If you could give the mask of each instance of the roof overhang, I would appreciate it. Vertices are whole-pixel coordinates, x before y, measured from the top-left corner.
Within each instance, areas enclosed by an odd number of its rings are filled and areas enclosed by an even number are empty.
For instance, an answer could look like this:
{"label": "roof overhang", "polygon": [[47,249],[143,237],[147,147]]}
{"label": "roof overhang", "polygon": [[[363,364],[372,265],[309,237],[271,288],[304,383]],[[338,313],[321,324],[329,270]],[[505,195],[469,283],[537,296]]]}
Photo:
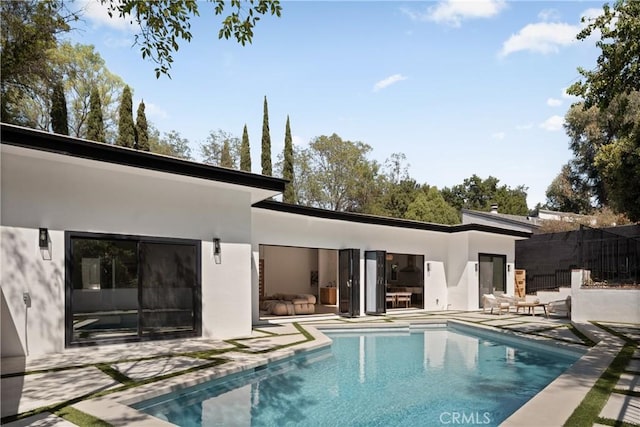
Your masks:
{"label": "roof overhang", "polygon": [[279,178],[270,177],[227,168],[218,167],[196,162],[123,147],[55,134],[2,123],[0,127],[0,138],[3,152],[53,159],[62,156],[66,157],[69,163],[87,163],[82,161],[98,162],[97,165],[116,170],[120,168],[135,168],[141,173],[148,172],[166,174],[180,180],[192,180],[209,182],[227,188],[251,193],[251,204],[274,196],[283,192],[287,181]]}
{"label": "roof overhang", "polygon": [[338,220],[350,222],[405,228],[446,233],[455,233],[472,231],[503,235],[520,238],[529,238],[532,233],[509,229],[478,224],[444,225],[417,221],[364,214],[347,212],[334,211],[304,206],[288,204],[270,200],[266,200],[254,204],[253,207],[256,208],[326,219]]}

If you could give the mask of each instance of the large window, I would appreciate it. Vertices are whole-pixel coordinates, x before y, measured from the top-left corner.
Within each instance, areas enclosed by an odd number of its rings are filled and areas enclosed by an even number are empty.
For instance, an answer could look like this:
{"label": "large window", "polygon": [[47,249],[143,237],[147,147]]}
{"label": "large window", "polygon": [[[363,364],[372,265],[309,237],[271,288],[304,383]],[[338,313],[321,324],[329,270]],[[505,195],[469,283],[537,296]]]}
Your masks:
{"label": "large window", "polygon": [[200,334],[200,242],[191,240],[157,239],[67,232],[67,345],[109,340],[114,341],[138,340],[149,337],[196,335]]}

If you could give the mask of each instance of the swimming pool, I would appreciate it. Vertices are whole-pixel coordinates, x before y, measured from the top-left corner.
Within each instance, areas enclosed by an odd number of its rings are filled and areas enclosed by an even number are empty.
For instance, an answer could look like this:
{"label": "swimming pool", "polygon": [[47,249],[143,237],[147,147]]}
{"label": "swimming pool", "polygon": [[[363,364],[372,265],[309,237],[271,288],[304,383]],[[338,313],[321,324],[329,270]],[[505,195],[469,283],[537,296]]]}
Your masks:
{"label": "swimming pool", "polygon": [[245,373],[234,375],[134,405],[136,409],[181,426],[279,426],[283,425],[342,426],[498,425],[565,370],[580,357],[582,353],[531,345],[524,340],[507,339],[494,335],[477,334],[466,329],[440,327],[406,333],[330,333],[333,343],[330,349],[316,351]]}

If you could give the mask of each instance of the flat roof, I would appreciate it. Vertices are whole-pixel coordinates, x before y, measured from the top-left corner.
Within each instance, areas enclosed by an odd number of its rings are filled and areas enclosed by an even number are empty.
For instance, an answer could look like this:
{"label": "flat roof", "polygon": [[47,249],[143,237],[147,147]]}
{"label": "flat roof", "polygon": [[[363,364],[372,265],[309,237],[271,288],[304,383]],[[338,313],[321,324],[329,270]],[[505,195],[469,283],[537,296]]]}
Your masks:
{"label": "flat roof", "polygon": [[261,175],[238,170],[220,167],[197,162],[129,148],[41,131],[8,124],[0,123],[0,142],[3,144],[109,163],[180,175],[278,192],[284,192],[286,180],[279,178]]}
{"label": "flat roof", "polygon": [[406,228],[447,233],[453,233],[469,231],[476,231],[525,238],[531,237],[532,233],[478,224],[445,225],[388,217],[349,212],[334,211],[305,206],[289,204],[270,200],[264,200],[251,205],[255,208],[263,209],[320,218],[346,221],[351,222]]}

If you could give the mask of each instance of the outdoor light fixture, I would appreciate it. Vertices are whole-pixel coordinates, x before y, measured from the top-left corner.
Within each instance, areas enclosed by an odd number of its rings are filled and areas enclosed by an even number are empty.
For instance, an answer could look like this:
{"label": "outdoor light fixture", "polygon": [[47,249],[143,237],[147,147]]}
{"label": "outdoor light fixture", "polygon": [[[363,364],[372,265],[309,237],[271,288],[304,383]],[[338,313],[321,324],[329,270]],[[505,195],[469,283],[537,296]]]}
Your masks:
{"label": "outdoor light fixture", "polygon": [[478,263],[475,263],[475,272],[478,272]]}
{"label": "outdoor light fixture", "polygon": [[39,228],[39,247],[41,250],[44,249],[48,249],[49,247],[49,236],[48,229],[46,228]]}
{"label": "outdoor light fixture", "polygon": [[511,270],[511,266],[509,263],[507,266],[507,271],[510,272]]}
{"label": "outdoor light fixture", "polygon": [[221,263],[221,250],[220,239],[218,238],[213,238],[213,254],[216,265]]}
{"label": "outdoor light fixture", "polygon": [[426,267],[427,265],[427,272],[430,272],[431,268],[430,270],[430,263],[427,263]]}
{"label": "outdoor light fixture", "polygon": [[52,258],[51,254],[50,237],[49,233],[47,228],[39,228],[38,237],[38,246],[43,260],[51,260]]}

